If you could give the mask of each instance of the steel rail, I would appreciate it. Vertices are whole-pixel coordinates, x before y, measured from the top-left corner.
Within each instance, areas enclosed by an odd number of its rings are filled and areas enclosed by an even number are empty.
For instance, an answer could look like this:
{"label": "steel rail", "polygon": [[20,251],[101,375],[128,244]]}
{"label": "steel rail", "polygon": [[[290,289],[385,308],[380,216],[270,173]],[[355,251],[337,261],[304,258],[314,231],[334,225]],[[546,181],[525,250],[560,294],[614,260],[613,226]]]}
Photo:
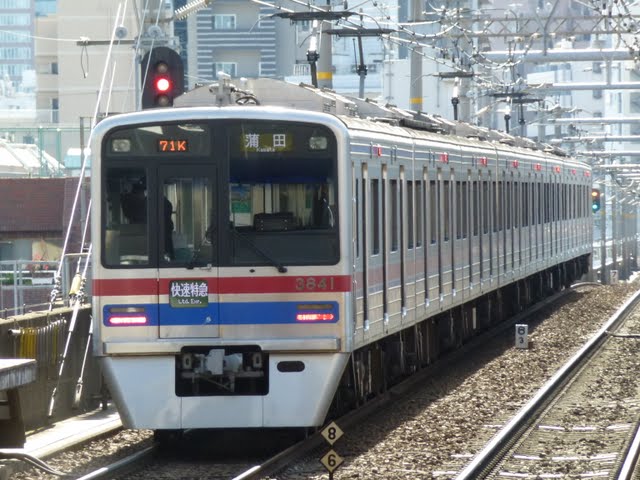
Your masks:
{"label": "steel rail", "polygon": [[90,473],[76,479],[77,480],[90,480],[106,478],[112,478],[115,474],[120,474],[122,470],[138,462],[151,457],[157,451],[157,445],[147,447],[131,455],[104,467],[101,467]]}
{"label": "steel rail", "polygon": [[[488,340],[497,336],[527,318],[573,291],[574,285],[570,289],[566,289],[540,301],[533,305],[529,309],[509,318],[485,332],[475,337],[458,349],[447,354],[432,364],[423,368],[414,374],[380,394],[357,409],[334,420],[344,431],[397,400],[397,398],[424,384],[424,380],[448,364],[464,358],[473,350],[478,348]],[[322,428],[310,437],[292,446],[261,464],[253,467],[231,480],[258,480],[276,474],[310,452],[326,444],[321,434]],[[582,285],[576,283],[575,288]]]}
{"label": "steel rail", "polygon": [[494,461],[499,452],[506,448],[514,434],[528,423],[533,413],[541,407],[570,375],[575,372],[582,361],[595,351],[598,346],[609,336],[609,331],[625,318],[628,313],[640,302],[640,289],[619,308],[591,339],[571,358],[553,376],[515,416],[493,438],[473,459],[456,478],[456,480],[474,480],[483,477],[483,473]]}

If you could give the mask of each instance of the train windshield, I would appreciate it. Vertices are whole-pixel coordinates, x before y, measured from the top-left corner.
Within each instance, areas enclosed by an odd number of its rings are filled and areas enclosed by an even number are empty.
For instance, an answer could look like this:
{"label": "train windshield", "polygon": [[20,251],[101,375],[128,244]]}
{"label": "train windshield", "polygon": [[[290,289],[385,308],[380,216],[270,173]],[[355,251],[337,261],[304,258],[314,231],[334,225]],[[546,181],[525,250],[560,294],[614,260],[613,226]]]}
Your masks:
{"label": "train windshield", "polygon": [[332,264],[338,262],[336,150],[335,138],[325,127],[286,123],[285,122],[240,122],[230,128],[229,189],[230,261],[235,265],[270,264],[274,266],[310,264]]}
{"label": "train windshield", "polygon": [[271,265],[279,269],[289,265],[335,264],[339,261],[336,138],[326,127],[288,122],[258,121],[213,121],[209,123],[153,125],[116,130],[106,137],[103,149],[103,264],[110,267],[183,266],[187,268],[210,265],[229,266]]}

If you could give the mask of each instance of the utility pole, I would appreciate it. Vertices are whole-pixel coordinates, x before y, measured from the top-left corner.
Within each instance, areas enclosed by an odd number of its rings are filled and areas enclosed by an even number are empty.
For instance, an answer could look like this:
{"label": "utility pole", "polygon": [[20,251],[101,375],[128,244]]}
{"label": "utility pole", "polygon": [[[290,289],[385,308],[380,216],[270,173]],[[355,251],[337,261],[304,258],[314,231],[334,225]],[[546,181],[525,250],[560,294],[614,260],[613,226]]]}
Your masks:
{"label": "utility pole", "polygon": [[[423,52],[422,47],[418,44],[412,48],[411,52],[410,75],[410,110],[421,111],[423,110],[422,78],[423,76],[422,72]],[[412,12],[413,22],[418,23],[424,19],[423,6],[422,0],[412,0]]]}
{"label": "utility pole", "polygon": [[[319,88],[333,88],[332,78],[333,74],[332,55],[332,39],[330,34],[326,32],[322,23],[321,24],[321,30],[319,46],[319,52],[317,78]],[[326,0],[326,5],[320,9],[330,12],[331,10],[331,5],[330,0]]]}

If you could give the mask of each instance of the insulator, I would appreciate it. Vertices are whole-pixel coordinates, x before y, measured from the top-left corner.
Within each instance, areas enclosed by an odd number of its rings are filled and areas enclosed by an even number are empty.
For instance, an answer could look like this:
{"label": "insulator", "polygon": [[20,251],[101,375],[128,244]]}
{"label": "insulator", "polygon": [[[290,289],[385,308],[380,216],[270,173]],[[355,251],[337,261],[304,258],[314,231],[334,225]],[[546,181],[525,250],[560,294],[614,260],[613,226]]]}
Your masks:
{"label": "insulator", "polygon": [[81,288],[82,284],[82,275],[78,272],[74,277],[71,285],[69,290],[69,294],[70,296],[74,296],[78,294]]}

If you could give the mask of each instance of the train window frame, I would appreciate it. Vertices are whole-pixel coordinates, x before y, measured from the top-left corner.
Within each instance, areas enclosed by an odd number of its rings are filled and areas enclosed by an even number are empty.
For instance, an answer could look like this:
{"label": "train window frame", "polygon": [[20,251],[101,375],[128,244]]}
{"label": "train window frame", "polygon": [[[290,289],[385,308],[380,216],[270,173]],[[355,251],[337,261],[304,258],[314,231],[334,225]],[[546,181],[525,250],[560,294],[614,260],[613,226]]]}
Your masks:
{"label": "train window frame", "polygon": [[[220,264],[226,266],[272,266],[335,265],[340,261],[340,208],[352,208],[347,205],[340,206],[337,138],[330,128],[319,124],[287,120],[270,121],[262,119],[240,119],[227,122],[225,134],[228,147],[225,178],[228,195],[227,204],[221,204],[221,218],[227,215],[228,221],[220,224],[226,250],[220,255]],[[322,149],[313,148],[308,139],[320,136],[327,139],[327,147]],[[240,188],[247,193],[234,199],[234,191]],[[236,208],[241,202],[244,206],[241,211]]]}
{"label": "train window frame", "polygon": [[416,248],[422,247],[424,242],[423,238],[424,232],[423,233],[424,211],[423,183],[424,182],[420,179],[414,181],[415,189],[415,208],[416,212],[415,214],[416,224],[415,228],[416,236],[415,244]]}
{"label": "train window frame", "polygon": [[390,188],[389,201],[390,199],[391,225],[391,237],[390,252],[397,252],[399,248],[399,233],[400,227],[398,205],[399,187],[397,178],[393,178],[389,180]]}
{"label": "train window frame", "polygon": [[368,211],[371,218],[371,233],[372,237],[371,254],[373,256],[380,254],[380,217],[380,179],[376,178],[370,178],[369,180],[371,192],[371,207]]}

